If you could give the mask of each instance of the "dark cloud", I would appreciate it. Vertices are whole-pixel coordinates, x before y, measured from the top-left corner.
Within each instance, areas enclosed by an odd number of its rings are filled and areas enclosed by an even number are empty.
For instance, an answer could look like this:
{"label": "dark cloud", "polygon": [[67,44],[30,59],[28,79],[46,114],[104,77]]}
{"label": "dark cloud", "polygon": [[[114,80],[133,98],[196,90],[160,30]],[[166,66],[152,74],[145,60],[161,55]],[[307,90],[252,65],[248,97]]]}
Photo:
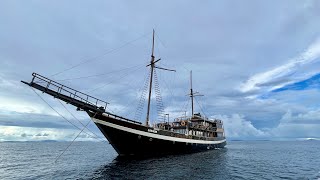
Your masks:
{"label": "dark cloud", "polygon": [[25,113],[16,113],[8,115],[1,114],[0,117],[0,125],[9,126],[15,126],[32,127],[51,128],[58,128],[71,129],[75,129],[70,124],[59,117],[39,114]]}

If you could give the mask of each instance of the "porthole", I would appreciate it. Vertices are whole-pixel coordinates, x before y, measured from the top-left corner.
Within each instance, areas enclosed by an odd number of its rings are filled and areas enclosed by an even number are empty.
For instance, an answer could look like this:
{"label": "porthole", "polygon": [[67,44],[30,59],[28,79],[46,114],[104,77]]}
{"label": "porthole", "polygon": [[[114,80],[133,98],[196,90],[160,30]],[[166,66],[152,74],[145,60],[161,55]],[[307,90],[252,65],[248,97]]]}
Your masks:
{"label": "porthole", "polygon": [[150,143],[153,139],[151,138],[149,138]]}

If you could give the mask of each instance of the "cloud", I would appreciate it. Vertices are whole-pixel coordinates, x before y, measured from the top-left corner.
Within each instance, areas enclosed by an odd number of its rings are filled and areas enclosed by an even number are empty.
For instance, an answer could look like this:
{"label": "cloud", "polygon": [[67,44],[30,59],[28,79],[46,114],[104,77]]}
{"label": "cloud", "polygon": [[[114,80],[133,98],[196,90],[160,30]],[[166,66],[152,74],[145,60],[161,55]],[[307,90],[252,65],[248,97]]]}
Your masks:
{"label": "cloud", "polygon": [[297,139],[302,138],[319,138],[320,136],[320,130],[319,132],[320,124],[320,110],[312,111],[305,113],[301,113],[294,115],[290,110],[285,114],[284,114],[278,126],[272,129],[268,129],[272,137],[277,138],[293,138]]}
{"label": "cloud", "polygon": [[297,80],[290,79],[292,80],[285,80],[282,78],[286,78],[296,72],[297,69],[316,60],[320,57],[320,38],[318,38],[302,53],[299,56],[292,59],[287,63],[273,69],[265,72],[259,73],[251,77],[244,83],[240,86],[240,90],[241,92],[245,92],[257,90],[261,88],[261,86],[265,86],[268,84],[276,83],[272,85],[274,86],[269,87],[269,90],[275,89],[291,83]]}
{"label": "cloud", "polygon": [[286,114],[284,114],[280,121],[280,123],[292,124],[303,125],[320,125],[320,110],[313,110],[306,113],[299,113],[295,115],[294,116],[291,110],[288,110]]}
{"label": "cloud", "polygon": [[211,117],[213,118],[220,119],[224,121],[224,125],[226,137],[230,139],[241,139],[239,140],[248,139],[273,139],[277,140],[286,139],[316,138],[320,138],[320,130],[319,132],[320,124],[320,110],[309,111],[305,113],[301,113],[294,115],[289,109],[282,117],[279,124],[272,128],[264,128],[258,129],[248,120],[242,115],[234,114],[230,116],[224,115],[216,115]]}
{"label": "cloud", "polygon": [[250,121],[246,120],[244,116],[238,114],[234,114],[230,116],[224,115],[216,115],[211,117],[215,119],[220,119],[224,121],[224,125],[226,136],[227,137],[233,139],[253,139],[266,138],[268,137],[268,133],[258,129],[254,127]]}
{"label": "cloud", "polygon": [[[78,134],[81,131],[79,130],[51,128],[40,128],[28,127],[8,126],[0,126],[0,142],[3,141],[42,141],[47,140],[66,141],[70,141],[74,139]],[[77,141],[97,141],[97,139],[85,133],[82,133],[77,139]]]}

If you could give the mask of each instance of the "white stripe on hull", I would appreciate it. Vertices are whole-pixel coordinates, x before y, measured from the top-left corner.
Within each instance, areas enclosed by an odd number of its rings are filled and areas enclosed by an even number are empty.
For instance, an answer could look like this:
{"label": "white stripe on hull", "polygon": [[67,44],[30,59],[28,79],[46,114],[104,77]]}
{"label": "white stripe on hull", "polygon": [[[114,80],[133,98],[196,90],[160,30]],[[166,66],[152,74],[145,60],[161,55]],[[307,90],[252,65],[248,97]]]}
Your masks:
{"label": "white stripe on hull", "polygon": [[198,140],[192,139],[188,139],[173,137],[162,135],[151,133],[134,129],[118,125],[100,120],[99,119],[91,118],[95,123],[97,123],[110,127],[120,130],[132,133],[139,135],[148,137],[153,138],[164,140],[179,142],[191,143],[204,144],[219,144],[224,142],[227,140],[211,141]]}

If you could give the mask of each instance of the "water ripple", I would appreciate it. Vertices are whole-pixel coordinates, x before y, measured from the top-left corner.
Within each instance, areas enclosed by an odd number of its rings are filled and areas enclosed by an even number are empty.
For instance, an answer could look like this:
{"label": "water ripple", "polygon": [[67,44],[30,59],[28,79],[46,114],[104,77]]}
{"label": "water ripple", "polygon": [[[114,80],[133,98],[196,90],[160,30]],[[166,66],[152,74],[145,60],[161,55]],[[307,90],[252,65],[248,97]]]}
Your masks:
{"label": "water ripple", "polygon": [[128,159],[117,157],[116,153],[111,146],[105,143],[91,142],[76,142],[55,164],[54,161],[59,154],[69,143],[56,143],[52,142],[48,143],[0,143],[0,179],[247,179],[320,179],[320,151],[320,142],[315,141],[297,142],[247,141],[249,142],[229,142],[227,148],[199,153],[193,154],[141,159]]}

